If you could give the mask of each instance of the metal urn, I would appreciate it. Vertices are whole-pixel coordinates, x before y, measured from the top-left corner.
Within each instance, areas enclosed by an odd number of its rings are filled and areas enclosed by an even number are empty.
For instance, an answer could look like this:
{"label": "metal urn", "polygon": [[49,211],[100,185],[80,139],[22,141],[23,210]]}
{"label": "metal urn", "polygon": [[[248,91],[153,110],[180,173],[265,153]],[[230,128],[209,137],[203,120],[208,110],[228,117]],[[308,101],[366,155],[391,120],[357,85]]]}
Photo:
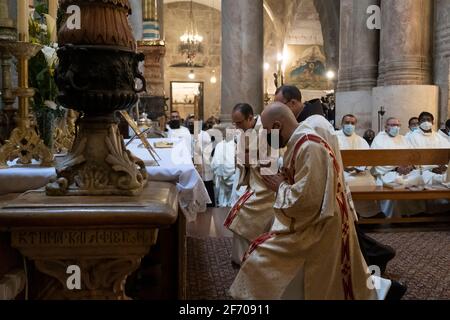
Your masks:
{"label": "metal urn", "polygon": [[[78,132],[72,149],[63,159],[57,162],[57,179],[48,184],[46,188],[47,195],[52,196],[74,195],[78,196],[113,195],[131,196],[140,194],[147,183],[147,172],[143,162],[126,149],[122,137],[119,133],[116,111],[130,109],[138,100],[138,93],[145,90],[145,79],[138,69],[138,65],[145,57],[141,54],[136,53],[136,46],[128,20],[131,9],[128,0],[60,0],[60,6],[64,13],[74,8],[72,16],[69,12],[59,30],[58,36],[60,48],[58,52],[59,64],[56,71],[56,81],[59,91],[58,102],[65,107],[80,112],[81,116],[78,120]],[[79,19],[78,23],[73,23],[74,19]]]}

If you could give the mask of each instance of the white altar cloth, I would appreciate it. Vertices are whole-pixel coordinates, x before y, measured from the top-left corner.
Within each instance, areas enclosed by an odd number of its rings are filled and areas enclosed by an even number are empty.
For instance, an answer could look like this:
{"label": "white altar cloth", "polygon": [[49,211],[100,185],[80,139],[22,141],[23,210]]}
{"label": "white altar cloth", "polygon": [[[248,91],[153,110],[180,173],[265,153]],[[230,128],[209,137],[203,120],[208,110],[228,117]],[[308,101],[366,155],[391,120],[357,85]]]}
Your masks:
{"label": "white altar cloth", "polygon": [[[149,175],[149,179],[153,181],[172,182],[176,183],[179,194],[179,201],[180,207],[185,215],[188,222],[195,221],[197,213],[205,212],[207,208],[207,204],[212,203],[202,180],[199,174],[196,170],[192,162],[189,150],[184,144],[177,141],[173,141],[175,146],[171,149],[155,149],[161,158],[160,166],[147,166],[151,164],[151,157],[147,150],[139,147],[141,141],[135,140],[127,147],[130,151],[146,163]],[[55,168],[47,168],[41,167],[36,163],[24,166],[9,162],[10,167],[6,169],[0,169],[0,195],[11,193],[20,193],[41,188],[47,184],[50,179],[56,176]],[[156,141],[172,141],[167,139],[148,139],[153,146]]]}

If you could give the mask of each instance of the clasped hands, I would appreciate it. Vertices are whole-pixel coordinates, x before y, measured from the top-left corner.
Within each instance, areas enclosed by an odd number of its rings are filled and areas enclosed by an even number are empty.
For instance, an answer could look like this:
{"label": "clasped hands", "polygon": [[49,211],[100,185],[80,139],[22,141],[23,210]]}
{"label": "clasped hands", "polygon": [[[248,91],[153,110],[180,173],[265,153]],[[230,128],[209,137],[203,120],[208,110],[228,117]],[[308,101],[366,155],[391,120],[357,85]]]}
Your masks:
{"label": "clasped hands", "polygon": [[270,190],[274,192],[278,192],[280,186],[283,182],[287,181],[286,176],[284,173],[279,173],[275,175],[263,175],[262,178],[264,182],[269,189]]}

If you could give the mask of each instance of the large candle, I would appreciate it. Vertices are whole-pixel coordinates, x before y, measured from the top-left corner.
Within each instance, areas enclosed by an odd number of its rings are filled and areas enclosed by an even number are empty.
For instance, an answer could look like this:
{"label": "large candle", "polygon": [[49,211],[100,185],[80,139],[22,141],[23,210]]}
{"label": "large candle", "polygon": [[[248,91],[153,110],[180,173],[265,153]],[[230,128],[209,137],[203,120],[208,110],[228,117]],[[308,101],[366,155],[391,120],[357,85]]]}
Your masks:
{"label": "large candle", "polygon": [[55,19],[55,20],[57,19],[58,1],[59,0],[49,0],[48,9],[49,7],[49,15]]}
{"label": "large candle", "polygon": [[48,4],[49,10],[49,15],[52,19],[52,20],[48,25],[50,34],[50,38],[51,42],[56,43],[57,41],[57,22],[56,24],[57,18],[58,4],[58,0],[49,0],[49,6]]}
{"label": "large candle", "polygon": [[17,28],[20,42],[21,41],[29,41],[29,4],[28,0],[18,0],[17,3]]}

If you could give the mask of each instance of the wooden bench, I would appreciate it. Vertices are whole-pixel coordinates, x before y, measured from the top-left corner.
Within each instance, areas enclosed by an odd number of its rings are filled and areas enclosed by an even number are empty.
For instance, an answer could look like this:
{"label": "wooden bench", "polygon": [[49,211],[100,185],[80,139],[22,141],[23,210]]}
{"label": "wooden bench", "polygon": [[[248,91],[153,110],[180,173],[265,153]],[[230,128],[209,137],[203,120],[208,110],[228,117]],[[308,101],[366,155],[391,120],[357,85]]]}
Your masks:
{"label": "wooden bench", "polygon": [[[450,161],[450,149],[412,149],[410,150],[357,150],[341,151],[343,162],[345,167],[357,167],[364,166],[368,167],[381,166],[395,166],[397,167],[415,165],[415,166],[426,165],[448,165]],[[450,199],[450,190],[442,187],[430,187],[422,191],[413,191],[406,189],[397,189],[386,187],[364,186],[356,186],[350,188],[352,194],[353,200],[361,200],[365,201],[376,200],[425,200]],[[363,219],[360,224],[410,222],[433,222],[450,221],[450,216],[431,216],[420,218],[405,218],[379,219]]]}

